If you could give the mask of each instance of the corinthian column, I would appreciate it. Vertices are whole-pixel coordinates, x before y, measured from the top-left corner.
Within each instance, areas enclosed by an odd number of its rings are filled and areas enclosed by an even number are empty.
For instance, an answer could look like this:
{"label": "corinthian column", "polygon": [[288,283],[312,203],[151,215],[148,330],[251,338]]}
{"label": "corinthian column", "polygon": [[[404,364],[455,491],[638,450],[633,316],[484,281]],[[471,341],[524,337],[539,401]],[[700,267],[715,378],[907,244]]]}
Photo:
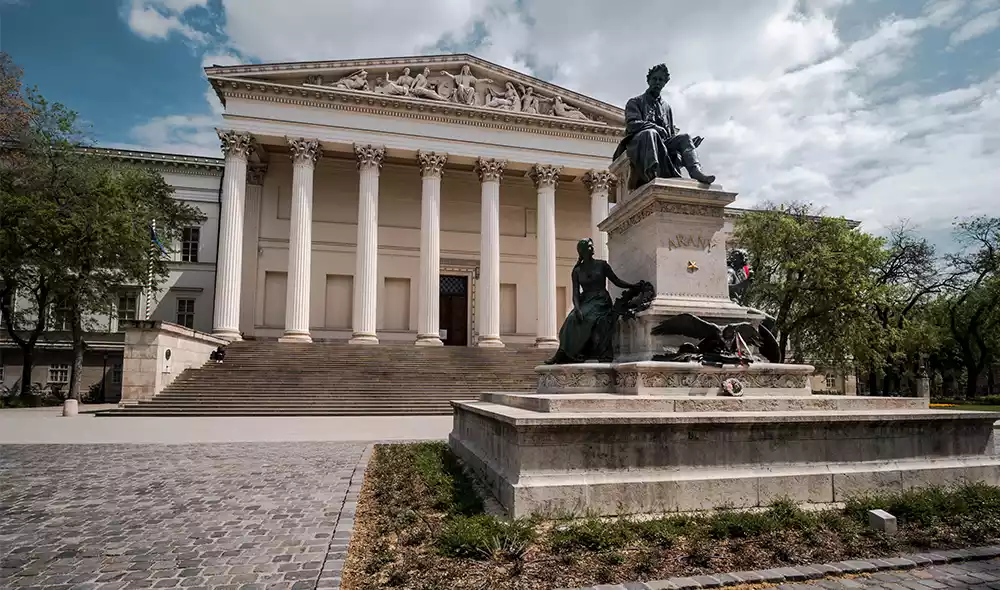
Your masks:
{"label": "corinthian column", "polygon": [[608,217],[608,194],[610,185],[615,182],[615,176],[606,170],[591,170],[584,174],[582,180],[590,193],[591,199],[591,216],[590,229],[595,251],[595,258],[606,260],[608,256],[608,241],[607,234],[598,229],[598,224]]}
{"label": "corinthian column", "polygon": [[354,146],[360,172],[356,260],[356,269],[354,278],[353,315],[353,332],[350,344],[378,344],[376,331],[378,282],[377,258],[378,252],[378,210],[379,172],[384,156],[384,148],[370,145],[359,145]]}
{"label": "corinthian column", "polygon": [[311,342],[309,327],[310,313],[311,235],[313,188],[313,179],[315,164],[321,153],[321,148],[317,139],[295,139],[287,138],[293,162],[293,182],[290,226],[285,328],[284,336],[278,340],[285,342]]}
{"label": "corinthian column", "polygon": [[442,346],[439,334],[440,272],[440,187],[443,168],[447,160],[447,154],[418,152],[417,156],[422,180],[421,220],[420,272],[418,302],[418,332],[415,344],[426,346]]}
{"label": "corinthian column", "polygon": [[248,155],[253,149],[253,139],[250,134],[231,131],[217,130],[225,158],[225,169],[222,189],[217,264],[217,279],[213,323],[213,334],[230,341],[241,340],[239,328],[242,250],[247,164]]}
{"label": "corinthian column", "polygon": [[476,305],[477,315],[478,347],[504,347],[500,337],[500,285],[499,262],[499,195],[500,183],[506,160],[499,160],[478,158],[475,168],[481,182],[481,238],[479,300]]}
{"label": "corinthian column", "polygon": [[537,311],[536,346],[540,348],[558,348],[556,309],[557,305],[556,270],[555,201],[555,191],[561,167],[537,164],[528,172],[537,189],[537,300]]}

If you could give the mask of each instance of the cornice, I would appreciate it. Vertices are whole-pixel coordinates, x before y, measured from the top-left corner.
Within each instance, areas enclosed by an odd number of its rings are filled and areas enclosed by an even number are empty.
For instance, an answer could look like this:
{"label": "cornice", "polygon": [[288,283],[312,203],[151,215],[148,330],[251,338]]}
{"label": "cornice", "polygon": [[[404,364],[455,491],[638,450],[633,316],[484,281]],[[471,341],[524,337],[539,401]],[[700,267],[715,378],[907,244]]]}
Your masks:
{"label": "cornice", "polygon": [[379,115],[400,117],[542,134],[610,143],[617,143],[625,134],[624,128],[600,123],[466,106],[453,103],[437,102],[332,88],[326,89],[232,78],[211,77],[210,81],[220,97],[263,101],[312,107],[327,108]]}
{"label": "cornice", "polygon": [[327,71],[354,68],[397,67],[413,67],[434,64],[441,65],[466,63],[490,70],[542,90],[572,98],[576,102],[581,103],[624,119],[624,109],[573,91],[523,73],[466,53],[417,56],[405,56],[343,60],[332,60],[297,62],[284,62],[227,66],[211,66],[204,69],[207,77],[219,76],[287,73],[323,73]]}
{"label": "cornice", "polygon": [[214,158],[154,152],[92,147],[87,148],[79,148],[80,153],[106,158],[120,162],[132,164],[168,168],[173,172],[182,174],[215,176],[224,173],[224,160],[220,158]]}

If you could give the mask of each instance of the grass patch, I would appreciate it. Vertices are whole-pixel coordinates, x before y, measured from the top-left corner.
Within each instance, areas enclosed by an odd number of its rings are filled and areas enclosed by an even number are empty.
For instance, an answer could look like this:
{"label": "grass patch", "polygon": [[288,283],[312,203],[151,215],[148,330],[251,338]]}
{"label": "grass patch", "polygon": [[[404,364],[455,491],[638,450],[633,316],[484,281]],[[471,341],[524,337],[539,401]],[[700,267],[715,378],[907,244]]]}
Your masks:
{"label": "grass patch", "polygon": [[[882,556],[896,552],[1000,543],[1000,489],[980,484],[871,495],[851,499],[843,510],[807,511],[784,499],[763,510],[748,511],[731,509],[696,515],[672,515],[649,519],[630,518],[532,519],[507,520],[487,514],[472,482],[444,443],[377,445],[369,466],[358,508],[355,530],[344,575],[344,589],[373,590],[378,588],[471,590],[480,588],[522,590],[612,584],[723,571],[762,569],[796,564]],[[890,539],[867,529],[867,510],[882,507],[899,518],[900,532]]]}

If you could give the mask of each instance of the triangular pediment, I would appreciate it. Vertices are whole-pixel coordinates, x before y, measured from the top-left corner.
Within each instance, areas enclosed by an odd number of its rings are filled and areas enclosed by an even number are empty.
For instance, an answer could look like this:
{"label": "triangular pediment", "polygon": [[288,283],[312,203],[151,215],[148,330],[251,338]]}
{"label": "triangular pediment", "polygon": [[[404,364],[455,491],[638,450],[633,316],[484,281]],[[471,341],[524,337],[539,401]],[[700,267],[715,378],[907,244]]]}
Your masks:
{"label": "triangular pediment", "polygon": [[411,104],[481,110],[519,119],[539,117],[577,126],[607,126],[616,128],[624,125],[624,113],[620,108],[470,55],[469,54],[385,58],[206,67],[206,74],[224,102],[224,88],[242,86],[289,92],[329,93],[359,99],[370,98],[390,99],[397,104]]}

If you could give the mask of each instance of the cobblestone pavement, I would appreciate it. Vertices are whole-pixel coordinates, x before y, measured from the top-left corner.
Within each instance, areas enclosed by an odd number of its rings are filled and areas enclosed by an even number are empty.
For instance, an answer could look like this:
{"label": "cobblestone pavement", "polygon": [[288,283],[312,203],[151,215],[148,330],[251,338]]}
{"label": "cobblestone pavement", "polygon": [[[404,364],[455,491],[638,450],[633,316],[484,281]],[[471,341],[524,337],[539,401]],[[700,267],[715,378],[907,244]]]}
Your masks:
{"label": "cobblestone pavement", "polygon": [[[579,590],[693,590],[766,584],[779,590],[947,590],[969,588],[980,590],[1000,590],[1000,559],[955,562],[913,567],[919,564],[942,561],[942,555],[956,553],[949,551],[941,554],[923,554],[900,558],[848,561],[821,565],[789,567],[751,572],[742,572],[619,585],[601,585]],[[968,551],[970,555],[999,554],[1000,547]]]}
{"label": "cobblestone pavement", "polygon": [[360,443],[239,443],[200,445],[154,445],[0,446],[0,587],[57,589],[190,588],[295,589],[338,588],[368,448]]}

